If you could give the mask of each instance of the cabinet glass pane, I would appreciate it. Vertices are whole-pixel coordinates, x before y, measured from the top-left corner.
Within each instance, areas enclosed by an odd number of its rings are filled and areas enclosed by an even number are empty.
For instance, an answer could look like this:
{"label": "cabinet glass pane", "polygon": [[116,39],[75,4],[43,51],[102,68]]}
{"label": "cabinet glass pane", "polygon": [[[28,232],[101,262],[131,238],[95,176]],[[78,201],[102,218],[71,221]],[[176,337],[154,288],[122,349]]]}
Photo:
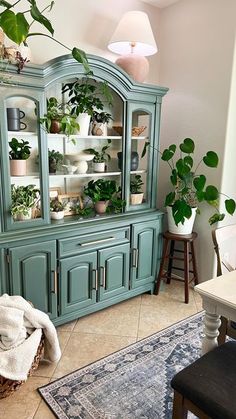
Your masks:
{"label": "cabinet glass pane", "polygon": [[10,199],[11,204],[9,209],[14,223],[18,223],[23,221],[36,219],[41,217],[41,193],[39,137],[38,122],[37,114],[38,114],[38,102],[25,97],[12,97],[5,100],[8,135],[8,145],[9,157],[11,194]]}
{"label": "cabinet glass pane", "polygon": [[138,205],[146,205],[150,203],[150,195],[151,193],[150,188],[151,172],[152,168],[150,166],[150,128],[151,120],[149,112],[138,110],[132,113],[131,141],[130,170],[130,203],[131,209]]}
{"label": "cabinet glass pane", "polygon": [[[123,119],[123,102],[116,92],[110,90],[113,100],[113,105],[111,106],[102,98],[103,106],[102,110],[95,108],[95,113],[109,113],[111,117],[108,122],[101,126],[94,121],[93,114],[91,117],[89,126],[86,132],[83,129],[83,123],[80,118],[80,114],[76,119],[80,126],[80,130],[76,128],[73,134],[68,136],[62,124],[59,133],[48,133],[49,172],[49,188],[50,200],[57,199],[66,204],[65,211],[65,216],[89,217],[100,216],[98,205],[96,205],[96,200],[99,200],[99,196],[95,198],[89,195],[84,192],[88,186],[89,182],[110,181],[115,182],[116,190],[120,190],[119,195],[122,195],[122,169],[124,164],[123,159],[123,137],[122,133]],[[68,83],[73,83],[75,79],[71,79],[59,84],[50,87],[47,92],[48,103],[52,97],[56,97],[58,103],[62,105],[63,112],[71,112],[70,97],[67,92],[62,93],[62,88]],[[59,163],[51,167],[50,162],[53,158],[54,152],[59,153]],[[106,213],[113,212],[113,208],[109,207]],[[99,87],[100,82],[90,81]],[[109,188],[107,185],[106,189],[107,193]],[[105,197],[101,196],[102,202]],[[110,200],[106,199],[108,205]]]}

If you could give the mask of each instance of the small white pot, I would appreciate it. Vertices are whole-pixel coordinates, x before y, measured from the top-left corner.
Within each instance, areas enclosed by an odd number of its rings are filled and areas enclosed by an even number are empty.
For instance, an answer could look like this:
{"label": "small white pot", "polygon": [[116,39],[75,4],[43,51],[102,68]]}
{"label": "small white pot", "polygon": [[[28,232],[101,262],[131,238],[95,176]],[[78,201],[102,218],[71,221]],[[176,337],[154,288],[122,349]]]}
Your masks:
{"label": "small white pot", "polygon": [[183,235],[187,235],[192,233],[194,223],[196,215],[197,208],[192,208],[192,214],[190,218],[189,219],[185,218],[184,224],[180,223],[176,226],[172,213],[172,207],[168,206],[167,209],[168,229],[169,232],[173,234]]}
{"label": "small white pot", "polygon": [[105,172],[105,162],[97,163],[95,163],[94,161],[93,166],[95,172],[99,172],[100,173]]}
{"label": "small white pot", "polygon": [[145,194],[141,193],[138,193],[140,194],[131,194],[130,197],[130,201],[131,205],[137,205],[142,204],[143,199],[143,195]]}
{"label": "small white pot", "polygon": [[92,131],[92,135],[97,136],[107,136],[107,123],[102,123],[96,122],[93,124]]}
{"label": "small white pot", "polygon": [[64,218],[64,211],[60,211],[58,212],[51,211],[50,214],[50,218],[55,220],[59,220]]}
{"label": "small white pot", "polygon": [[91,116],[87,113],[80,113],[76,119],[76,122],[80,125],[79,134],[81,136],[88,136],[90,122]]}

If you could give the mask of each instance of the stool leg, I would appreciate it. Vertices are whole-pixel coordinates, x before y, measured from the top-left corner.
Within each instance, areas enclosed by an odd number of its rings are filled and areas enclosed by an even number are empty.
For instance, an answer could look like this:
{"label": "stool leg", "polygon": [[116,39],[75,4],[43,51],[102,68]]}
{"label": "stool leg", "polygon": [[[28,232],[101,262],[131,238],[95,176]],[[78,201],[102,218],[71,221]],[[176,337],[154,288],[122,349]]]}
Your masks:
{"label": "stool leg", "polygon": [[176,391],[174,391],[173,409],[172,418],[173,419],[187,419],[187,410],[184,406],[184,398],[181,394]]}
{"label": "stool leg", "polygon": [[185,303],[188,304],[189,300],[189,242],[184,242],[184,273],[185,291]]}
{"label": "stool leg", "polygon": [[191,248],[192,258],[192,262],[194,278],[194,284],[197,285],[198,283],[198,274],[196,260],[195,253],[194,244],[195,243],[191,242]]}
{"label": "stool leg", "polygon": [[164,265],[165,260],[167,252],[168,245],[168,241],[167,239],[163,239],[165,240],[164,243],[162,257],[160,267],[159,273],[157,278],[154,293],[156,295],[158,295],[160,288],[161,279],[163,275]]}
{"label": "stool leg", "polygon": [[170,249],[170,253],[168,265],[167,274],[167,284],[170,284],[171,280],[172,269],[173,263],[173,259],[172,259],[174,254],[174,250],[175,242],[174,240],[171,240]]}

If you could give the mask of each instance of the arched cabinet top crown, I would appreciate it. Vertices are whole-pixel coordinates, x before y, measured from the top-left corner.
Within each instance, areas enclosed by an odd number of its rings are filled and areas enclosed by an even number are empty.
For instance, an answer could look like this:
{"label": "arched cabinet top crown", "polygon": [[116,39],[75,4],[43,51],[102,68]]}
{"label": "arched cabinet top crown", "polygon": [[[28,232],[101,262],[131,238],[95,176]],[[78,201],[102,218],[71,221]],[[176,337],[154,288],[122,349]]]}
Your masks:
{"label": "arched cabinet top crown", "polygon": [[[6,84],[2,79],[0,84],[5,87],[9,86],[20,87],[26,87],[40,89],[44,89],[57,82],[62,82],[70,78],[81,78],[85,76],[84,68],[70,55],[64,55],[51,60],[42,65],[27,63],[21,73],[17,74],[16,66],[11,64],[7,68],[7,72],[11,76]],[[136,99],[142,93],[142,100],[146,100],[161,103],[161,99],[169,89],[155,85],[136,82],[131,78],[119,67],[110,61],[101,57],[92,55],[87,55],[89,64],[93,74],[91,77],[99,81],[106,81],[110,87],[114,90],[125,100]]]}

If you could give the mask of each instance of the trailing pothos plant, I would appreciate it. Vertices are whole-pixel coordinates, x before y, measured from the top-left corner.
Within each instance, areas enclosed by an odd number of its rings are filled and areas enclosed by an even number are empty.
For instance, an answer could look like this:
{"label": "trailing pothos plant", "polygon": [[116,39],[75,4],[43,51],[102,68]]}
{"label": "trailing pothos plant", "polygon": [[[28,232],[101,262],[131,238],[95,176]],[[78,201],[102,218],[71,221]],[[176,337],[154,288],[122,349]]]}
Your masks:
{"label": "trailing pothos plant", "polygon": [[[198,170],[201,163],[210,168],[217,168],[219,160],[217,153],[213,151],[208,151],[198,163],[194,166],[194,156],[195,144],[192,139],[186,137],[179,146],[179,154],[177,155],[177,148],[176,144],[172,144],[161,153],[161,159],[167,163],[170,169],[170,180],[173,190],[167,194],[165,201],[165,206],[171,206],[174,220],[176,225],[180,223],[184,224],[185,220],[190,218],[192,213],[192,208],[197,207],[197,212],[201,213],[198,207],[199,203],[205,202],[215,208],[216,212],[208,219],[210,225],[223,220],[226,214],[219,212],[219,201],[220,193],[215,185],[207,184],[207,179],[204,173],[200,174]],[[225,194],[226,198],[224,202],[226,211],[231,215],[235,212],[236,202]],[[174,161],[174,156],[177,159]]]}
{"label": "trailing pothos plant", "polygon": [[[23,8],[25,5],[25,0],[18,0],[11,3],[5,0],[0,0],[0,6],[4,9],[0,14],[0,26],[9,39],[19,45],[23,42],[26,46],[29,38],[33,36],[43,36],[51,39],[64,47],[71,52],[74,59],[83,65],[86,73],[91,73],[85,52],[77,47],[69,48],[61,42],[54,38],[54,29],[49,19],[45,16],[45,12],[50,12],[55,4],[55,1],[51,1],[48,5],[41,8],[39,7],[40,0],[27,0],[28,6],[23,12],[18,12],[18,8],[20,4],[23,1]],[[50,33],[36,32],[31,32],[32,24],[36,22]]]}

